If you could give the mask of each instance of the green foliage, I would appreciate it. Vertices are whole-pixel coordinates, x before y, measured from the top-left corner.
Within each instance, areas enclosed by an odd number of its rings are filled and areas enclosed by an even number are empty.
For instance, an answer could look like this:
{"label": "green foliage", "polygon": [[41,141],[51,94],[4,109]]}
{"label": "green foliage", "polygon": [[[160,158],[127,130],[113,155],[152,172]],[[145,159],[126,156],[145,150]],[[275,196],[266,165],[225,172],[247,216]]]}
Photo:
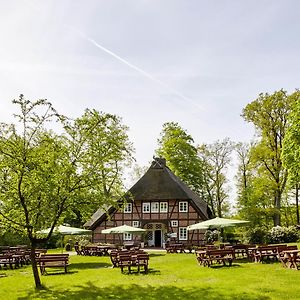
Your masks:
{"label": "green foliage", "polygon": [[3,246],[8,245],[12,246],[21,245],[29,245],[29,241],[27,236],[18,232],[9,229],[4,232],[1,232],[0,237],[0,245]]}
{"label": "green foliage", "polygon": [[253,227],[255,228],[251,228],[247,231],[245,236],[248,243],[255,244],[266,244],[268,241],[268,232],[265,228],[261,227]]}
{"label": "green foliage", "polygon": [[300,92],[298,91],[293,94],[295,98],[295,102],[293,106],[292,111],[289,116],[289,120],[290,126],[287,131],[284,141],[283,146],[283,151],[282,155],[284,163],[289,170],[290,174],[290,180],[294,181],[299,182],[299,178],[300,174],[299,175],[300,161]]}
{"label": "green foliage", "polygon": [[197,148],[193,145],[194,141],[192,137],[185,130],[180,127],[178,123],[173,122],[169,122],[164,124],[158,143],[159,148],[156,150],[156,154],[161,157],[165,158],[168,166],[175,174],[177,176],[187,184],[197,193],[202,194],[203,190],[203,181],[204,167],[203,163],[197,154]]}
{"label": "green foliage", "polygon": [[[80,220],[85,218],[98,208],[115,202],[124,191],[121,179],[124,166],[131,161],[132,147],[127,135],[127,127],[121,124],[121,120],[117,116],[101,113],[94,110],[86,110],[82,117],[72,121],[57,113],[50,103],[44,99],[33,102],[26,100],[22,94],[19,99],[12,102],[20,107],[20,114],[15,116],[18,124],[0,124],[0,215],[1,227],[10,228],[27,235],[32,247],[49,240],[55,226],[62,222],[64,218],[76,215]],[[48,129],[56,121],[61,127],[62,134],[58,134]],[[39,236],[36,232],[49,227],[53,228],[46,237]],[[32,264],[37,287],[42,284],[38,281],[38,275],[36,265]]]}
{"label": "green foliage", "polygon": [[[257,134],[258,140],[255,144],[251,146],[250,155],[251,176],[254,178],[261,178],[264,186],[267,182],[270,203],[269,208],[273,208],[273,219],[274,225],[280,225],[281,221],[281,212],[282,196],[286,188],[287,176],[287,171],[283,166],[281,156],[283,141],[289,125],[288,117],[295,99],[294,95],[288,95],[286,91],[281,90],[270,94],[260,94],[258,98],[247,105],[244,109],[242,115],[246,121],[251,122],[255,127]],[[241,190],[240,196],[247,197],[246,202],[252,197],[247,190]],[[254,191],[251,187],[250,181],[250,190]]]}
{"label": "green foliage", "polygon": [[204,236],[206,242],[208,243],[212,243],[218,241],[220,235],[220,231],[216,230],[206,230]]}
{"label": "green foliage", "polygon": [[234,144],[228,139],[230,138],[226,138],[221,141],[217,141],[211,144],[204,144],[198,147],[198,154],[202,161],[204,166],[204,176],[203,174],[204,182],[204,188],[203,192],[212,211],[215,216],[221,217],[229,211],[228,194],[228,189],[226,188],[227,180],[226,173],[227,169],[230,164],[231,160],[231,155],[233,148]]}
{"label": "green foliage", "polygon": [[299,240],[299,235],[296,227],[294,226],[287,227],[275,226],[277,227],[273,227],[268,233],[269,242],[272,243],[284,243],[297,242],[298,238]]}

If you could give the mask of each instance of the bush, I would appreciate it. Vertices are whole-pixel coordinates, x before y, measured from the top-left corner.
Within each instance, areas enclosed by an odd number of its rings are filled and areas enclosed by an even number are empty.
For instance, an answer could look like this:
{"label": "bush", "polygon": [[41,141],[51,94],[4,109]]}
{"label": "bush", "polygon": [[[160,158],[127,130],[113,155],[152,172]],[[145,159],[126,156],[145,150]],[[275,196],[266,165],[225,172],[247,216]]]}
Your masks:
{"label": "bush", "polygon": [[268,233],[266,229],[259,227],[255,227],[257,228],[252,228],[246,232],[246,238],[250,244],[263,244],[268,242]]}
{"label": "bush", "polygon": [[23,235],[18,232],[7,230],[6,232],[0,235],[0,245],[7,246],[25,245],[29,245],[29,241],[26,235]]}
{"label": "bush", "polygon": [[275,227],[274,227],[268,232],[269,238],[270,243],[282,243],[297,242],[298,238],[299,238],[298,234],[297,229],[295,226],[285,227],[277,226]]}
{"label": "bush", "polygon": [[216,241],[218,241],[218,236],[219,238],[220,232],[217,230],[207,230],[204,235],[204,237],[207,243],[212,243]]}

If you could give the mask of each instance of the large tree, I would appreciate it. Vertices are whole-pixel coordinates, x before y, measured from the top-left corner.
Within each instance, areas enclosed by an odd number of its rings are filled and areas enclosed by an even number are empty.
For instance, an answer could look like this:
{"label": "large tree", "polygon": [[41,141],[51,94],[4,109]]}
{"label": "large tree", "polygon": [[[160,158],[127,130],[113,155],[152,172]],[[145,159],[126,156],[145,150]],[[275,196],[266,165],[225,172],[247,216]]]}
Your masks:
{"label": "large tree", "polygon": [[168,167],[182,180],[192,188],[196,193],[202,194],[203,188],[203,164],[201,160],[197,154],[197,149],[195,145],[192,136],[187,133],[187,131],[180,127],[179,123],[172,122],[168,122],[163,125],[163,129],[158,140],[158,147],[159,147],[156,151],[157,155],[166,159]]}
{"label": "large tree", "polygon": [[[19,99],[12,102],[20,107],[20,112],[16,117],[18,122],[14,124],[1,124],[0,133],[0,206],[1,226],[9,227],[26,234],[31,244],[31,252],[32,268],[36,287],[41,288],[41,283],[35,259],[35,249],[39,243],[45,243],[50,237],[55,227],[61,223],[67,212],[80,204],[85,205],[95,202],[98,207],[107,204],[114,196],[118,197],[123,192],[120,180],[121,166],[120,162],[130,159],[132,149],[126,133],[127,128],[120,124],[120,119],[115,116],[105,114],[94,111],[88,111],[80,118],[74,122],[59,114],[47,100],[27,101],[22,94]],[[61,127],[62,134],[57,134],[48,129],[50,121],[58,121]],[[39,230],[51,226],[51,230],[46,237],[42,237],[37,234]]]}
{"label": "large tree", "polygon": [[299,209],[299,201],[300,179],[300,91],[298,90],[290,96],[293,100],[292,110],[289,116],[290,125],[287,130],[286,134],[284,138],[282,153],[283,162],[289,172],[289,176],[288,177],[289,181],[289,185],[294,192],[296,207],[297,224],[300,224]]}
{"label": "large tree", "polygon": [[237,205],[238,211],[242,218],[250,220],[253,225],[257,226],[268,225],[270,218],[273,214],[273,204],[270,200],[272,193],[270,190],[270,182],[264,168],[257,168],[256,162],[252,158],[254,154],[253,151],[256,150],[255,144],[248,144],[238,143],[235,148],[238,160],[237,181]]}
{"label": "large tree", "polygon": [[288,95],[286,91],[281,90],[275,92],[272,94],[265,93],[260,94],[258,98],[247,105],[244,109],[242,115],[246,121],[253,123],[257,132],[258,140],[252,155],[253,158],[256,162],[256,167],[260,169],[260,173],[268,177],[269,183],[268,189],[272,192],[272,197],[274,212],[273,216],[274,226],[280,225],[281,221],[280,218],[281,202],[283,193],[285,189],[288,175],[286,168],[283,167],[281,155],[283,141],[288,125],[288,116],[291,110],[291,105],[295,98],[289,95]]}
{"label": "large tree", "polygon": [[226,138],[221,141],[217,141],[211,144],[204,144],[198,147],[198,153],[205,167],[204,170],[205,195],[214,215],[222,218],[223,212],[228,211],[228,202],[226,201],[228,198],[228,191],[226,186],[227,182],[227,178],[226,173],[231,161],[231,155],[233,148],[233,143],[228,139],[230,138]]}

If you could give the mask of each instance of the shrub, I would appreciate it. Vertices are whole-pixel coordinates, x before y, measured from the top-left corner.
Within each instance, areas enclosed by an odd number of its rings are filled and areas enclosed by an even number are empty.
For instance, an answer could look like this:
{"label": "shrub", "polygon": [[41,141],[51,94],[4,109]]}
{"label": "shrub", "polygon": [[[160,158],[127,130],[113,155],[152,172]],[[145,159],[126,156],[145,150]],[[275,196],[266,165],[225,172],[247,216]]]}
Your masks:
{"label": "shrub", "polygon": [[220,232],[217,230],[207,230],[204,235],[204,237],[207,243],[212,243],[216,241],[218,241],[218,236],[219,238]]}
{"label": "shrub", "polygon": [[273,227],[268,233],[270,243],[281,243],[285,242],[285,228],[280,226],[275,226],[277,227]]}
{"label": "shrub", "polygon": [[276,226],[271,229],[268,234],[269,236],[270,243],[283,243],[296,242],[298,239],[299,238],[297,230],[295,226],[286,227]]}
{"label": "shrub", "polygon": [[262,244],[267,243],[268,239],[268,234],[266,229],[259,227],[255,227],[253,228],[252,228],[246,232],[246,238],[250,244]]}

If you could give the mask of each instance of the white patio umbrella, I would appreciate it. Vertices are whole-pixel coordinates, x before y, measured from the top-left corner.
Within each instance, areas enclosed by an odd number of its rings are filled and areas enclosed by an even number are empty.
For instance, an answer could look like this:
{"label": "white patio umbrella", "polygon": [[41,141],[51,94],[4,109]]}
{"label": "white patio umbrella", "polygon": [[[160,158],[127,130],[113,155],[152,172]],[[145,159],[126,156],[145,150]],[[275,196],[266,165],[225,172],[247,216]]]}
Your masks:
{"label": "white patio umbrella", "polygon": [[101,233],[106,234],[123,233],[129,233],[136,234],[146,232],[146,230],[141,228],[134,227],[127,225],[122,225],[120,226],[119,226],[102,230]]}
{"label": "white patio umbrella", "polygon": [[[58,225],[60,226],[55,227],[53,231],[53,234],[72,235],[87,235],[92,234],[92,231],[90,230],[73,227],[62,225]],[[41,230],[36,233],[40,234],[47,234],[50,232],[51,228],[46,228],[48,229]]]}
{"label": "white patio umbrella", "polygon": [[191,225],[190,224],[187,228],[187,230],[207,229],[217,229],[234,226],[238,225],[243,224],[249,223],[249,221],[243,220],[229,219],[217,217],[212,219],[211,219],[198,223]]}
{"label": "white patio umbrella", "polygon": [[[53,231],[53,234],[60,234],[62,238],[61,239],[61,240],[62,252],[64,247],[63,242],[63,236],[66,235],[88,235],[92,234],[92,231],[90,230],[79,228],[68,226],[62,225],[58,225],[60,226],[55,227]],[[43,230],[37,231],[38,234],[48,235],[51,229],[52,228],[48,228]]]}

